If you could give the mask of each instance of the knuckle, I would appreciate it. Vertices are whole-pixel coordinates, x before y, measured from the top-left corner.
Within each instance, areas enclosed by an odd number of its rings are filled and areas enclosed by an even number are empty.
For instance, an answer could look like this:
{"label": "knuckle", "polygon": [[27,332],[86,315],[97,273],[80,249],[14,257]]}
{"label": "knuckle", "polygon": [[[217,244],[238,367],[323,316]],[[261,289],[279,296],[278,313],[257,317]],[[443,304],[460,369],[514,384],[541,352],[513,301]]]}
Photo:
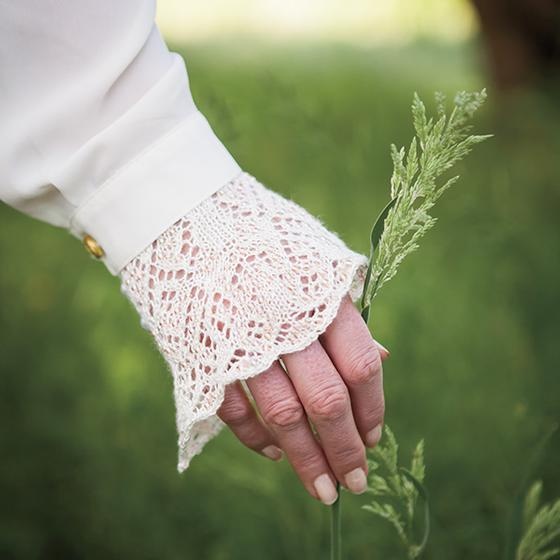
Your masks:
{"label": "knuckle", "polygon": [[310,416],[317,420],[335,420],[340,418],[350,411],[350,401],[348,393],[345,387],[341,384],[328,386],[318,391],[309,399],[308,408]]}
{"label": "knuckle", "polygon": [[365,447],[361,445],[350,446],[346,445],[332,450],[330,455],[334,464],[345,471],[352,465],[359,465],[364,461],[365,455]]}
{"label": "knuckle", "polygon": [[265,420],[273,429],[285,430],[289,430],[294,428],[304,420],[304,412],[302,406],[294,399],[285,399],[273,403],[262,412]]}
{"label": "knuckle", "polygon": [[225,400],[219,410],[218,416],[227,424],[235,427],[249,423],[253,417],[253,411],[248,403]]}
{"label": "knuckle", "polygon": [[381,358],[379,352],[375,346],[372,344],[366,347],[355,350],[349,359],[349,364],[348,383],[356,385],[361,385],[372,381],[376,376],[380,374],[381,368]]}
{"label": "knuckle", "polygon": [[293,462],[294,468],[300,477],[303,479],[316,476],[324,472],[325,468],[321,455],[316,452],[303,452],[299,455],[293,457]]}

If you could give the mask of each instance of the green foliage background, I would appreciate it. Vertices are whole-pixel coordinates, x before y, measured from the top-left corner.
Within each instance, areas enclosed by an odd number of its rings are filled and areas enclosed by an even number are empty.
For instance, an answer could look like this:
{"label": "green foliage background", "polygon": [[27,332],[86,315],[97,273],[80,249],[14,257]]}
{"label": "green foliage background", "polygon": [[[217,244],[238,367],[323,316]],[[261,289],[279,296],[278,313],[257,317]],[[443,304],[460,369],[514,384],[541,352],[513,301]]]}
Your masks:
{"label": "green foliage background", "polygon": [[[225,431],[182,477],[177,474],[171,380],[147,333],[140,328],[134,312],[119,292],[118,281],[85,255],[79,244],[66,233],[0,207],[0,230],[0,559],[196,559],[221,560],[325,558],[328,544],[328,510],[307,497],[286,464],[276,465],[249,454]],[[536,440],[559,417],[560,205],[560,110],[552,92],[529,92],[506,101],[489,90],[490,101],[476,123],[477,131],[496,134],[460,165],[461,183],[444,197],[436,213],[441,221],[374,304],[372,322],[377,337],[393,351],[385,370],[389,423],[395,431],[404,454],[421,436],[426,439],[427,480],[434,514],[431,542],[425,558],[493,560],[500,557],[508,511]],[[232,44],[184,47],[196,101],[242,166],[271,187],[295,199],[341,235],[353,248],[367,252],[370,223],[388,200],[389,142],[407,143],[412,135],[409,106],[415,89],[428,101],[434,90],[478,89],[487,84],[476,47],[418,44],[399,49],[362,50],[341,46]],[[358,507],[367,499],[346,495],[344,502],[344,544],[347,559],[397,558],[398,543],[390,529]],[[545,500],[560,495],[560,440],[553,438],[541,469]]]}

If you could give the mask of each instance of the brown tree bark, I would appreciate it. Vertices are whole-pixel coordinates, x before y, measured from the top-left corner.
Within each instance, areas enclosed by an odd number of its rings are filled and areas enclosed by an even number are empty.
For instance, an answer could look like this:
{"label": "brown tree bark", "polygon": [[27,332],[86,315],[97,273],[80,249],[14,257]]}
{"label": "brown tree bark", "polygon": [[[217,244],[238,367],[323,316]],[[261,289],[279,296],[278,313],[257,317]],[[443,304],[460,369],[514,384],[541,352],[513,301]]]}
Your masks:
{"label": "brown tree bark", "polygon": [[487,48],[490,68],[496,84],[502,91],[548,79],[560,79],[560,0],[471,0],[478,13],[482,31]]}

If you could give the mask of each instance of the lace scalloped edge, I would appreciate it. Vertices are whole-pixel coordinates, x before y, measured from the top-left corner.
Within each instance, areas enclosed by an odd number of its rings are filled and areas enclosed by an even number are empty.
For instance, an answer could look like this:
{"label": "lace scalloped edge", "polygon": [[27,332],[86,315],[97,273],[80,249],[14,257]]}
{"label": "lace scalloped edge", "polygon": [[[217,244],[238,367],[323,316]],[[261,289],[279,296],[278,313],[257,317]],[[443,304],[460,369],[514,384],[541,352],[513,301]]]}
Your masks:
{"label": "lace scalloped edge", "polygon": [[[354,303],[361,297],[367,266],[367,260],[365,256],[351,251],[352,256],[347,258],[353,262],[347,282],[342,282],[337,286],[331,298],[332,302],[323,313],[324,319],[321,324],[301,338],[297,344],[285,345],[278,344],[275,352],[260,356],[260,359],[245,369],[241,370],[239,365],[231,369],[230,383],[237,381],[242,381],[255,376],[269,368],[281,355],[296,352],[304,349],[317,339],[328,327],[337,315],[341,302],[345,295],[349,294]],[[226,383],[224,384],[211,408],[202,413],[185,427],[181,427],[178,443],[179,453],[177,468],[180,474],[188,468],[193,458],[201,453],[206,444],[216,436],[225,425],[216,415],[224,399]],[[200,434],[196,435],[196,429],[205,423],[212,423],[209,427],[204,427]]]}

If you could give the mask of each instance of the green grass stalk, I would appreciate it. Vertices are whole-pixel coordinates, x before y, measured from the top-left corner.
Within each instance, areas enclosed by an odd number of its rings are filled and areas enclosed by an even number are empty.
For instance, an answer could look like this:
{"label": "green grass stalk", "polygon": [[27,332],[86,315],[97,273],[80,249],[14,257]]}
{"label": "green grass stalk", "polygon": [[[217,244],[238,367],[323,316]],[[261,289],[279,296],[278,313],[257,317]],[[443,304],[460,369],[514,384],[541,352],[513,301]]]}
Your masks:
{"label": "green grass stalk", "polygon": [[331,507],[331,552],[330,556],[331,560],[341,560],[342,556],[341,551],[341,496],[342,498],[340,484],[337,485],[338,498]]}

